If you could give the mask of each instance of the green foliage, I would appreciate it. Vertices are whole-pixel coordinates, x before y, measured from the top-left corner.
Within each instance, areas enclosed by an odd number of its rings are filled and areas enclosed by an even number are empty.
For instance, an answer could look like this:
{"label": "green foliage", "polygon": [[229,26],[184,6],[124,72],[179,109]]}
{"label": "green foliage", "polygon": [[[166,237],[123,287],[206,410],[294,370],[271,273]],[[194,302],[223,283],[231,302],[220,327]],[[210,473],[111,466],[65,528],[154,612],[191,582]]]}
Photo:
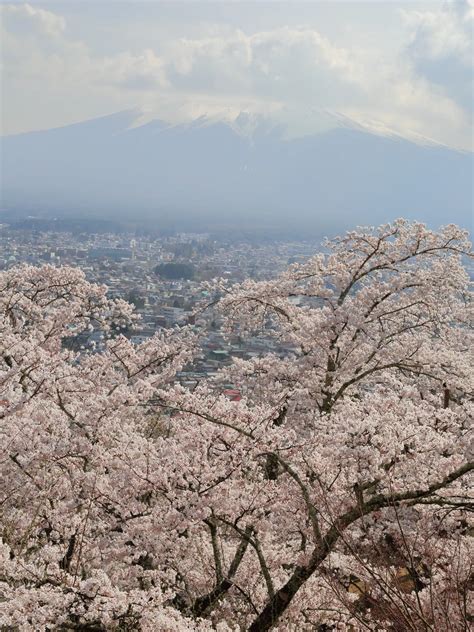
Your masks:
{"label": "green foliage", "polygon": [[158,275],[166,279],[171,280],[175,280],[182,279],[189,280],[194,278],[194,268],[190,264],[180,263],[164,263],[156,266],[154,271]]}

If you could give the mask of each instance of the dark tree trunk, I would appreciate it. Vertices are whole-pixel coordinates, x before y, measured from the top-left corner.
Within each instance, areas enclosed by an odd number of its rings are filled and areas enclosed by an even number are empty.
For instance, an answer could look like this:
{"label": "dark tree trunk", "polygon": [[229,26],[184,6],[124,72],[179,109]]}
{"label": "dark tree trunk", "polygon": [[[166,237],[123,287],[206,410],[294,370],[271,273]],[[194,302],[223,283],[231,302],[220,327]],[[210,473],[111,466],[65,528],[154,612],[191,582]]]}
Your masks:
{"label": "dark tree trunk", "polygon": [[450,391],[445,382],[443,385],[443,408],[445,409],[449,408],[450,398]]}
{"label": "dark tree trunk", "polygon": [[265,468],[265,475],[266,479],[271,480],[277,480],[279,471],[278,459],[276,455],[270,454],[266,457]]}
{"label": "dark tree trunk", "polygon": [[248,632],[265,632],[271,629],[285,611],[295,594],[312,574],[313,570],[308,567],[298,567],[284,586],[279,589],[265,607],[248,628]]}

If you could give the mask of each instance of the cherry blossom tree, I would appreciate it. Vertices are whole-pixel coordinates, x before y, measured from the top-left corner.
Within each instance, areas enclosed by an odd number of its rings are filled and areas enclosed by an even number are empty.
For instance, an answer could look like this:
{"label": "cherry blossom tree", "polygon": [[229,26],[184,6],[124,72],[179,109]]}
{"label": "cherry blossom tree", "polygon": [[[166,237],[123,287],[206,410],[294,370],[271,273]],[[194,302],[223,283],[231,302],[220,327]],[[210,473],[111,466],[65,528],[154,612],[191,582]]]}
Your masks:
{"label": "cherry blossom tree", "polygon": [[[21,267],[2,273],[0,282],[1,436],[0,476],[1,480],[0,628],[24,630],[69,629],[93,630],[110,629],[179,630],[210,630],[208,623],[194,624],[168,603],[175,594],[169,588],[172,571],[163,565],[160,571],[150,564],[147,540],[156,540],[158,549],[166,549],[166,536],[160,543],[161,532],[174,532],[177,516],[170,505],[151,517],[155,507],[151,499],[153,489],[166,485],[166,473],[156,461],[158,454],[151,440],[156,422],[144,406],[156,388],[169,382],[191,355],[194,340],[189,331],[165,332],[136,347],[118,332],[133,321],[132,308],[124,302],[106,300],[106,288],[87,283],[82,272],[72,269],[47,266],[41,268]],[[96,327],[106,336],[100,354],[88,349],[73,353],[64,342]]]}
{"label": "cherry blossom tree", "polygon": [[[326,244],[327,250],[302,265],[295,265],[273,282],[247,282],[229,289],[223,284],[220,309],[229,330],[244,334],[264,330],[293,350],[284,358],[269,354],[249,361],[236,360],[219,378],[241,389],[244,399],[236,404],[215,396],[217,384],[199,386],[192,394],[177,388],[162,395],[162,400],[182,412],[177,426],[201,428],[193,442],[200,445],[190,484],[201,492],[211,511],[215,538],[226,539],[232,530],[251,546],[241,572],[240,586],[250,586],[244,625],[252,632],[278,627],[282,629],[336,629],[413,630],[467,629],[469,617],[468,593],[472,585],[472,529],[469,525],[473,438],[469,432],[473,416],[472,309],[468,302],[468,280],[461,258],[470,252],[466,234],[452,225],[436,233],[419,224],[398,221],[374,230],[351,232]],[[235,613],[244,597],[234,589],[226,598]],[[216,553],[215,567],[222,565]]]}
{"label": "cherry blossom tree", "polygon": [[[0,627],[23,630],[281,630],[468,630],[470,616],[469,590],[473,581],[471,512],[473,387],[472,354],[472,309],[469,302],[469,279],[461,263],[471,250],[465,232],[451,225],[437,232],[401,220],[387,226],[351,232],[326,244],[325,252],[269,281],[217,286],[222,297],[217,306],[228,331],[250,336],[257,330],[275,338],[286,352],[233,362],[214,378],[190,390],[177,385],[175,375],[199,349],[199,335],[189,327],[162,332],[141,345],[133,345],[119,330],[134,321],[132,309],[125,302],[107,300],[105,288],[89,284],[81,272],[68,268],[15,268],[0,275],[0,490],[1,557],[0,574]],[[71,350],[70,339],[94,327],[105,335],[99,349]],[[232,402],[221,392],[231,382],[243,398]]]}

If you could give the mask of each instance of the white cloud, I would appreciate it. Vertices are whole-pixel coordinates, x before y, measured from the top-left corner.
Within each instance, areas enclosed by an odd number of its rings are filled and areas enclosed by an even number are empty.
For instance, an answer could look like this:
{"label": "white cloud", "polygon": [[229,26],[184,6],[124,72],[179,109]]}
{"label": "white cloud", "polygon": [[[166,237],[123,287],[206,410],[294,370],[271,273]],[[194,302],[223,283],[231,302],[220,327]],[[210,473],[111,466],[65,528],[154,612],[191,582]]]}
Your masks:
{"label": "white cloud", "polygon": [[150,49],[145,49],[142,53],[133,55],[129,52],[120,53],[114,56],[102,58],[95,67],[96,81],[101,81],[107,84],[111,84],[123,89],[145,91],[151,89],[155,90],[159,87],[167,87],[169,83],[166,77],[165,62]]}
{"label": "white cloud", "polygon": [[270,31],[262,31],[247,35],[238,29],[202,39],[183,39],[173,44],[164,54],[168,71],[177,85],[215,90],[232,93],[250,91],[254,94],[267,95],[285,100],[302,97],[325,101],[323,88],[328,91],[329,98],[341,88],[340,82],[352,84],[356,83],[357,66],[352,63],[350,52],[334,46],[317,31],[306,28],[295,29],[281,28]]}
{"label": "white cloud", "polygon": [[66,26],[66,22],[64,18],[50,11],[35,7],[29,4],[7,4],[1,6],[1,11],[3,15],[3,20],[7,23],[9,28],[20,34],[31,34],[29,33],[41,34],[52,37],[58,36],[64,32]]}
{"label": "white cloud", "polygon": [[474,72],[472,64],[474,52],[473,41],[474,17],[474,4],[471,0],[467,2],[463,1],[449,4],[439,11],[424,11],[414,10],[401,12],[404,22],[408,26],[410,35],[405,55],[411,62],[418,76],[422,77],[433,85],[445,96],[449,95],[451,99],[464,109],[466,117],[472,118],[472,108],[474,88]]}
{"label": "white cloud", "polygon": [[402,10],[401,14],[404,20],[411,30],[411,47],[414,54],[420,57],[436,60],[454,56],[467,65],[472,66],[474,5],[471,1],[457,3],[447,6],[444,10],[438,11]]}

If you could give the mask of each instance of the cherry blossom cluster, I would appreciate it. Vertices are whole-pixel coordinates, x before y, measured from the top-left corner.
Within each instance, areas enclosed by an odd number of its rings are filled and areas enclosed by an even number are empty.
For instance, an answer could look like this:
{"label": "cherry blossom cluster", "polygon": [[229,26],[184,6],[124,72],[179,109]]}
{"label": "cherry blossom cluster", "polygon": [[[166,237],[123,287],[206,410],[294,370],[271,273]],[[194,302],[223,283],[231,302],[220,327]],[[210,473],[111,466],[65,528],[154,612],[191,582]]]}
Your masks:
{"label": "cherry blossom cluster", "polygon": [[[0,274],[0,520],[2,540],[0,574],[0,627],[23,630],[83,629],[106,630],[324,630],[466,630],[472,620],[473,549],[472,496],[474,392],[472,306],[464,260],[471,252],[466,233],[453,225],[435,232],[420,224],[398,220],[392,224],[350,232],[325,244],[324,251],[303,264],[295,264],[274,281],[214,285],[225,330],[245,336],[261,332],[275,337],[288,352],[235,361],[212,378],[186,390],[174,377],[199,351],[199,336],[189,326],[162,332],[135,346],[120,332],[136,318],[128,304],[107,299],[106,288],[89,284],[80,271],[64,268],[16,268]],[[68,338],[91,327],[104,332],[104,348],[71,351]],[[229,383],[243,395],[239,401],[229,401],[224,392]]]}

